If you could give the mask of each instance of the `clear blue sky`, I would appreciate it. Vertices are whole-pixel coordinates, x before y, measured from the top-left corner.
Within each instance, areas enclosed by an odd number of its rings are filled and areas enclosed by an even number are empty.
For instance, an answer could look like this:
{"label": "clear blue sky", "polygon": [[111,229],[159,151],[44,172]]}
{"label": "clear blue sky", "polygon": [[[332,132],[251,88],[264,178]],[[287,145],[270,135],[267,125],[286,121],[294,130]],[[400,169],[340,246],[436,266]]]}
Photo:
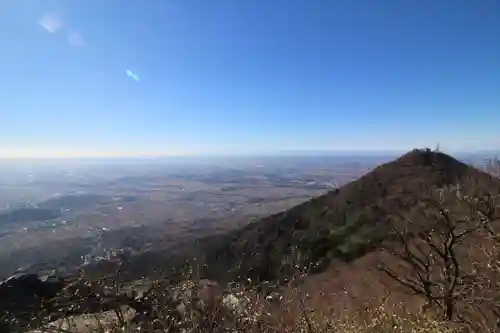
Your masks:
{"label": "clear blue sky", "polygon": [[199,154],[264,153],[287,149],[301,150],[356,149],[370,150],[407,149],[439,143],[446,149],[500,148],[500,0],[130,0],[1,0],[0,5],[0,126],[0,155],[165,153],[174,154]]}

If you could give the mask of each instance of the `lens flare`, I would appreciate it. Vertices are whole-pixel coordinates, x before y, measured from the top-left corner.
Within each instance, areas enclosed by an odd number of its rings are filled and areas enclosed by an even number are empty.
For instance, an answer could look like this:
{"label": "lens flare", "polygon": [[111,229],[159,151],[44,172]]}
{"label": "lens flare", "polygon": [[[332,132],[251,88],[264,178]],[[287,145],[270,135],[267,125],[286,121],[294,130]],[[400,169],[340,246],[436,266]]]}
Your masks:
{"label": "lens flare", "polygon": [[39,24],[47,31],[52,34],[56,33],[56,32],[62,28],[64,24],[63,20],[61,16],[55,13],[47,13],[49,14],[45,14],[39,21]]}
{"label": "lens flare", "polygon": [[136,74],[130,70],[126,70],[126,75],[131,78],[135,81],[139,81],[140,77]]}

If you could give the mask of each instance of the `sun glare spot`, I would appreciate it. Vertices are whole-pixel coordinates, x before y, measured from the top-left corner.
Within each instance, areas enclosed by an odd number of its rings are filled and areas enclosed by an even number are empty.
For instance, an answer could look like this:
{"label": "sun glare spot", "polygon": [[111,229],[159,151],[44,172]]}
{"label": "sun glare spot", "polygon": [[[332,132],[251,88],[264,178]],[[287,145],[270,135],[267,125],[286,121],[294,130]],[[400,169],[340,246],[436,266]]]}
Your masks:
{"label": "sun glare spot", "polygon": [[50,33],[52,34],[55,33],[63,27],[64,23],[62,19],[58,14],[52,13],[48,13],[43,16],[39,21],[40,26]]}
{"label": "sun glare spot", "polygon": [[140,78],[137,74],[130,70],[126,70],[125,72],[127,76],[131,78],[135,81],[138,82]]}

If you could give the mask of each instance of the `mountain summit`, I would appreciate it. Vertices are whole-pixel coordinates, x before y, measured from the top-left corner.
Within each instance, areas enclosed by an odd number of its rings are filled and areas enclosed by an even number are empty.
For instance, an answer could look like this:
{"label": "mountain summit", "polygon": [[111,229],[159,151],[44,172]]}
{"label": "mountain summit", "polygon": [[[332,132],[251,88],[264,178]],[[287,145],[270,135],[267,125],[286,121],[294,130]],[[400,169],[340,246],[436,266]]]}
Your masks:
{"label": "mountain summit", "polygon": [[323,270],[335,261],[351,261],[376,248],[387,238],[389,231],[389,222],[392,217],[404,215],[422,200],[430,195],[431,189],[437,189],[460,185],[463,191],[474,190],[486,190],[500,193],[500,180],[463,163],[448,155],[427,149],[421,150],[416,149],[388,163],[379,166],[355,181],[283,212],[264,218],[227,235],[209,238],[201,242],[206,263],[209,270],[207,274],[220,276],[227,275],[228,268],[232,269],[231,278],[250,278],[258,281],[271,280],[284,282],[299,271],[318,272]]}

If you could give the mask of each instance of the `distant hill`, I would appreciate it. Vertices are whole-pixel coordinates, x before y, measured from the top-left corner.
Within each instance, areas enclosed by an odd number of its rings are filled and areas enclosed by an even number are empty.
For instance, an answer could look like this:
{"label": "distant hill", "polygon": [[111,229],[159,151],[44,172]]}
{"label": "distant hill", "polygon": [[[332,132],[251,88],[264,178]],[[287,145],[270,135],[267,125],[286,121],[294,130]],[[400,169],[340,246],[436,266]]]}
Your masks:
{"label": "distant hill", "polygon": [[40,203],[35,207],[23,207],[15,208],[3,211],[0,211],[0,226],[11,224],[18,224],[34,222],[41,222],[59,218],[62,214],[62,210],[68,209],[72,210],[86,208],[99,203],[105,202],[109,202],[113,199],[108,196],[93,194],[70,194],[54,197],[46,200]]}
{"label": "distant hill", "polygon": [[[378,247],[388,236],[390,221],[395,215],[407,213],[425,197],[429,195],[430,189],[463,183],[463,190],[478,190],[500,193],[500,180],[465,164],[445,154],[428,150],[411,151],[391,162],[383,164],[357,180],[293,208],[260,220],[230,234],[207,238],[200,241],[200,257],[204,258],[209,268],[207,275],[227,276],[227,271],[232,269],[231,278],[249,277],[255,280],[276,280],[283,281],[296,273],[298,267],[309,272],[321,272],[334,261],[351,261]],[[421,215],[415,215],[417,222],[425,223]]]}
{"label": "distant hill", "polygon": [[90,207],[96,204],[103,203],[101,202],[111,201],[111,198],[108,196],[96,194],[68,194],[51,198],[46,200],[39,204],[39,207],[43,208],[56,209],[78,209]]}
{"label": "distant hill", "polygon": [[44,208],[28,208],[21,208],[11,209],[6,211],[0,212],[0,226],[3,226],[11,224],[17,224],[33,222],[41,221],[45,221],[57,218],[60,216],[60,212],[58,209]]}

